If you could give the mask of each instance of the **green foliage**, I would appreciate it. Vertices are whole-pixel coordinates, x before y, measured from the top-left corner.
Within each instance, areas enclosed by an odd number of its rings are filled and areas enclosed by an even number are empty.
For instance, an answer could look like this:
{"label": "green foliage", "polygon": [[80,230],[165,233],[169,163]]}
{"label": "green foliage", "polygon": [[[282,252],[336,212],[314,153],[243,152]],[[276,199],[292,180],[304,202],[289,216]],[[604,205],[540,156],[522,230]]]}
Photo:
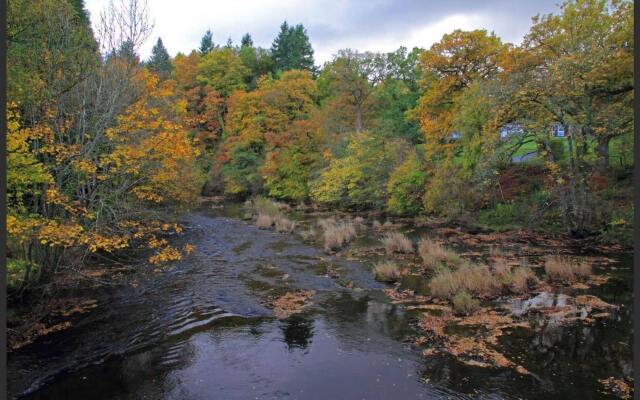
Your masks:
{"label": "green foliage", "polygon": [[20,287],[24,282],[28,271],[37,269],[37,265],[33,264],[33,263],[23,259],[19,259],[7,258],[6,270],[7,288],[8,292],[14,292],[20,289]]}
{"label": "green foliage", "polygon": [[258,172],[258,168],[262,160],[262,145],[259,143],[251,143],[247,145],[238,144],[234,145],[231,151],[229,162],[223,165],[221,171],[225,186],[224,187],[225,194],[234,196],[243,197],[253,194],[259,193],[262,186],[262,180],[261,176]]}
{"label": "green foliage", "polygon": [[406,142],[398,141],[386,141],[366,131],[352,134],[343,157],[337,157],[332,159],[329,166],[321,174],[320,179],[314,182],[311,193],[312,198],[318,202],[332,204],[345,207],[358,207],[382,209],[386,203],[386,183],[391,171],[408,148]]}
{"label": "green foliage", "polygon": [[246,89],[246,80],[250,73],[249,69],[244,65],[238,55],[230,48],[214,49],[202,57],[198,66],[198,74],[197,78],[200,83],[208,86],[214,89],[223,97],[228,97],[233,91]]}
{"label": "green foliage", "polygon": [[478,220],[481,224],[492,227],[514,227],[521,223],[522,223],[523,217],[526,217],[526,211],[522,209],[522,205],[514,203],[498,203],[493,209],[482,210],[479,214]]}
{"label": "green foliage", "polygon": [[426,176],[417,154],[412,152],[407,157],[402,163],[391,172],[387,185],[387,190],[389,197],[387,204],[387,210],[396,214],[405,214],[414,215],[419,213],[422,208],[422,196],[426,181]]}
{"label": "green foliage", "polygon": [[79,85],[95,68],[99,62],[99,56],[97,52],[97,44],[93,38],[89,24],[78,15],[78,10],[67,1],[57,0],[40,0],[36,2],[25,0],[7,1],[7,74],[11,79],[7,79],[7,98],[19,105],[21,116],[35,120],[41,117],[42,110],[41,105]]}
{"label": "green foliage", "polygon": [[473,298],[470,294],[464,291],[458,293],[454,296],[452,300],[453,306],[454,311],[458,314],[462,314],[467,315],[472,314],[479,309],[480,305],[478,300]]}

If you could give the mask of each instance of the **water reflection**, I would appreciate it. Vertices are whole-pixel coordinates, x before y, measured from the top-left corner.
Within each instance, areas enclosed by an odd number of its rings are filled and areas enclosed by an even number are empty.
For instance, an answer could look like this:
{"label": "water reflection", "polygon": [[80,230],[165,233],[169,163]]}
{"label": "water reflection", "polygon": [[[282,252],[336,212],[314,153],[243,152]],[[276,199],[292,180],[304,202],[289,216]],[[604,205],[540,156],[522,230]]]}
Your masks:
{"label": "water reflection", "polygon": [[305,317],[297,315],[293,315],[280,323],[280,328],[283,334],[284,340],[287,346],[288,350],[292,351],[296,349],[306,349],[311,343],[314,332],[314,321]]}

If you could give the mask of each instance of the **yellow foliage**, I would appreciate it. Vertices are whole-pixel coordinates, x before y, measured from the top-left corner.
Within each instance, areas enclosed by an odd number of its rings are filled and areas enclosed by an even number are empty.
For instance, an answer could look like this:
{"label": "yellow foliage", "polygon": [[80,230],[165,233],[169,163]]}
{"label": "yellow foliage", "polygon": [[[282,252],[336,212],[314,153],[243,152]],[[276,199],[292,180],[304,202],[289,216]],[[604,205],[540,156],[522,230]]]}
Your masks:
{"label": "yellow foliage", "polygon": [[175,248],[167,245],[160,250],[153,256],[149,258],[149,262],[155,265],[157,265],[173,261],[179,261],[182,257],[179,251]]}

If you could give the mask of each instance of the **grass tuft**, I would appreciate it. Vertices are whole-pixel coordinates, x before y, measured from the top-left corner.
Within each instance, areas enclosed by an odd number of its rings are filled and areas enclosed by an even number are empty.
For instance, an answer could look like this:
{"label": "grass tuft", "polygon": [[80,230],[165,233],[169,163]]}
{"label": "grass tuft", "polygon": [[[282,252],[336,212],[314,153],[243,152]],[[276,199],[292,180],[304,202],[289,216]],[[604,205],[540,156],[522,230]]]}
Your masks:
{"label": "grass tuft", "polygon": [[395,263],[391,261],[386,261],[375,264],[373,271],[376,280],[384,282],[394,282],[398,281],[401,277],[401,271],[399,266]]}
{"label": "grass tuft", "polygon": [[422,238],[418,244],[418,252],[422,259],[425,266],[433,268],[441,264],[444,264],[450,266],[459,266],[465,261],[455,252],[445,247],[441,244],[429,238]]}
{"label": "grass tuft", "polygon": [[584,262],[577,262],[567,257],[556,255],[547,258],[545,262],[545,273],[550,281],[566,283],[573,283],[582,280],[586,280],[592,273],[591,266]]}
{"label": "grass tuft", "polygon": [[402,233],[396,232],[388,233],[383,237],[382,241],[384,245],[387,254],[398,253],[409,253],[413,252],[413,245],[411,241],[407,236]]}

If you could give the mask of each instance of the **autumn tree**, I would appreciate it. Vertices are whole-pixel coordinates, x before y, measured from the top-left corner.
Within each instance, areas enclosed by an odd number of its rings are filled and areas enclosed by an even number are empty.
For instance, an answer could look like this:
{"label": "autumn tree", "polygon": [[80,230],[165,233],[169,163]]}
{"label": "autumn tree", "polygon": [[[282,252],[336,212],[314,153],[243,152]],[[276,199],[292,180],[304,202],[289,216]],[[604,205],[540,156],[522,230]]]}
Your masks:
{"label": "autumn tree", "polygon": [[318,135],[318,130],[310,119],[316,108],[316,92],[315,83],[308,71],[286,71],[279,80],[262,77],[255,92],[246,93],[236,92],[229,100],[229,111],[226,118],[228,133],[226,140],[222,143],[219,159],[225,181],[225,192],[235,195],[242,195],[255,192],[264,186],[272,196],[292,200],[303,200],[308,194],[307,180],[314,167],[321,139]]}
{"label": "autumn tree", "polygon": [[[198,193],[198,166],[192,162],[197,152],[183,125],[183,112],[170,79],[161,84],[135,61],[137,50],[148,36],[150,26],[143,2],[135,1],[108,4],[96,27],[97,41],[67,0],[40,0],[36,2],[11,2],[9,13],[9,107],[7,114],[9,120],[8,145],[9,157],[7,226],[13,293],[21,294],[31,285],[46,284],[62,268],[82,268],[83,263],[98,255],[113,254],[124,248],[139,246],[155,248],[151,262],[171,261],[180,257],[181,252],[162,239],[163,233],[180,229],[161,220],[170,218],[168,211],[192,202],[194,193]],[[165,210],[160,220],[153,210],[161,207]]]}
{"label": "autumn tree", "polygon": [[362,53],[349,49],[339,51],[332,61],[323,68],[320,79],[321,85],[326,85],[331,92],[343,97],[353,110],[354,118],[354,128],[356,132],[363,131],[363,119],[371,107],[371,96],[376,86],[385,78],[385,60],[382,55],[369,52]]}
{"label": "autumn tree", "polygon": [[[464,143],[471,143],[470,134],[479,135],[481,131],[466,130],[467,138],[461,140],[461,132],[456,130],[460,125],[456,112],[470,87],[474,83],[492,79],[499,73],[501,60],[508,47],[502,43],[498,37],[483,30],[466,31],[456,30],[450,34],[446,34],[427,51],[423,52],[420,57],[420,64],[422,68],[422,78],[421,85],[423,92],[415,109],[409,115],[418,121],[424,140],[426,166],[429,177],[424,199],[426,211],[433,212],[448,213],[454,216],[466,207],[468,193],[451,191],[457,186],[464,184],[465,176],[459,174],[460,168],[457,158],[461,155]],[[483,123],[475,125],[476,130]]]}
{"label": "autumn tree", "polygon": [[537,17],[523,44],[522,56],[510,65],[510,83],[515,93],[511,109],[534,130],[543,131],[548,137],[552,124],[560,124],[567,133],[567,164],[554,157],[547,141],[542,141],[550,172],[554,177],[563,211],[564,226],[574,234],[583,235],[588,226],[594,222],[591,203],[590,179],[593,164],[589,160],[589,153],[594,150],[598,156],[597,167],[603,174],[608,167],[608,149],[611,138],[629,133],[633,121],[631,107],[633,96],[631,22],[632,6],[630,2],[618,1],[609,3],[604,1],[578,0],[563,3],[560,14]]}

